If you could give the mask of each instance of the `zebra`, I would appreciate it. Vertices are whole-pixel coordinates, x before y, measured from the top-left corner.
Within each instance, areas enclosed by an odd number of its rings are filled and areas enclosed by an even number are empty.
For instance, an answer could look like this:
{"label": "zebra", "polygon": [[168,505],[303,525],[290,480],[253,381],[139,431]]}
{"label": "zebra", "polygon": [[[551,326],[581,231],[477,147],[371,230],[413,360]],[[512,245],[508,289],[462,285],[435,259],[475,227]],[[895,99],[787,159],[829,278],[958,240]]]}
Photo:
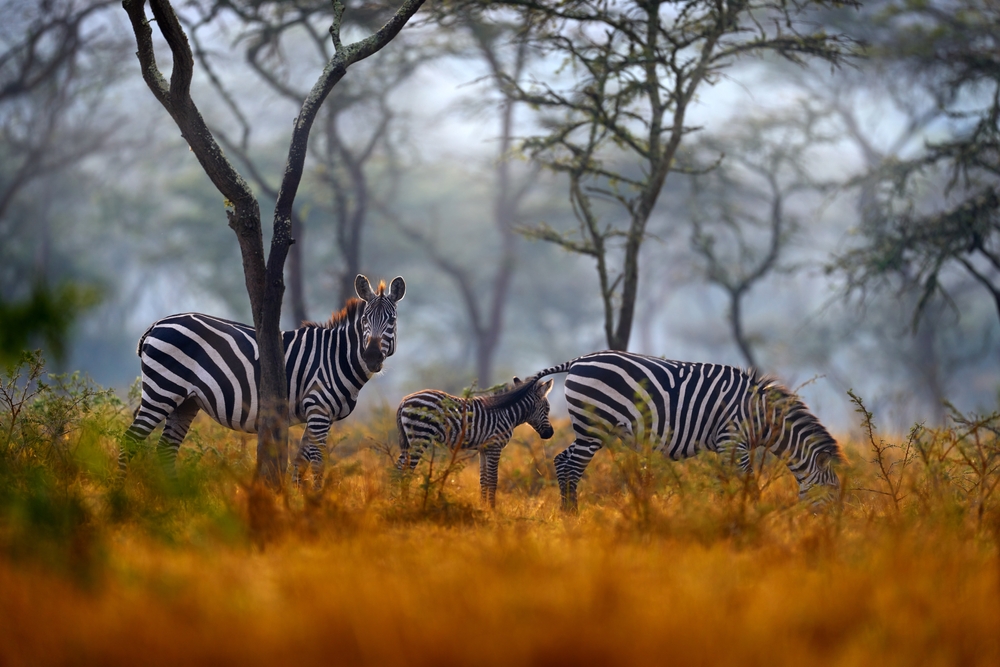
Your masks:
{"label": "zebra", "polygon": [[[179,448],[199,410],[203,410],[219,423],[238,432],[256,433],[258,411],[259,359],[254,327],[199,313],[174,314],[154,322],[140,338],[137,349],[142,371],[141,402],[125,435],[119,455],[119,468],[124,471],[131,453],[162,422],[166,422],[156,447],[161,461],[172,474]],[[388,292],[383,281],[374,292],[368,279],[359,273],[354,283],[359,299],[349,299],[344,308],[325,323],[304,322],[301,328],[282,332],[287,380],[290,424],[307,424],[293,463],[293,483],[299,483],[299,466],[311,462],[314,487],[322,484],[325,463],[322,451],[332,422],[347,417],[355,407],[359,392],[368,380],[381,370],[385,359],[394,353],[396,337],[396,304],[405,294],[405,283],[401,276],[392,280]]]}
{"label": "zebra", "polygon": [[749,473],[752,450],[760,446],[783,458],[799,485],[800,499],[807,499],[811,487],[823,487],[829,496],[839,490],[839,480],[832,466],[845,459],[838,444],[798,397],[769,377],[728,365],[667,360],[638,354],[610,350],[592,353],[544,370],[532,377],[536,380],[552,374],[567,372],[564,391],[576,440],[554,459],[563,510],[577,510],[577,484],[594,454],[610,439],[621,436],[650,446],[675,460],[690,457],[704,450],[726,453]]}
{"label": "zebra", "polygon": [[549,420],[549,404],[547,397],[554,382],[522,381],[515,376],[513,383],[500,392],[492,395],[461,398],[436,390],[423,390],[404,397],[397,410],[397,423],[401,453],[396,465],[399,470],[414,469],[428,445],[437,443],[452,449],[479,449],[481,501],[494,509],[500,453],[508,443],[516,426],[528,422],[544,440],[551,438],[554,432]]}

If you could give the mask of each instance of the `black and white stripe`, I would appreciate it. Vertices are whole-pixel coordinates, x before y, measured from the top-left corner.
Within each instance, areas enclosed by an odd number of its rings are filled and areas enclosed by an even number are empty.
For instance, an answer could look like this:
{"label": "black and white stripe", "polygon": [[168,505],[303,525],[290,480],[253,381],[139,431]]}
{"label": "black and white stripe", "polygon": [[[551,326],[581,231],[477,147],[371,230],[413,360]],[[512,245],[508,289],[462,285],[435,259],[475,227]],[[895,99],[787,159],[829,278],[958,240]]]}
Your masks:
{"label": "black and white stripe", "polygon": [[[258,410],[259,358],[254,327],[198,313],[186,313],[166,317],[153,324],[140,339],[137,352],[142,362],[142,399],[132,424],[125,434],[118,465],[124,470],[129,453],[161,423],[166,422],[157,447],[161,457],[170,468],[198,410],[203,410],[219,423],[237,431],[256,433]],[[297,330],[282,332],[287,376],[290,423],[307,425],[293,464],[293,477],[297,482],[299,465],[311,462],[316,486],[322,483],[324,463],[323,451],[331,423],[349,416],[365,383],[381,370],[385,358],[395,353],[396,303],[404,296],[405,284],[401,276],[394,279],[387,293],[383,282],[374,292],[367,278],[358,275],[355,285],[360,299],[352,299],[325,324],[307,323]]]}
{"label": "black and white stripe", "polygon": [[547,398],[553,382],[521,381],[515,377],[513,384],[500,393],[466,399],[435,390],[423,390],[404,397],[397,410],[397,422],[401,453],[397,463],[398,469],[415,468],[426,448],[433,443],[453,449],[479,449],[481,496],[484,503],[494,508],[500,453],[509,441],[516,426],[526,423],[533,427],[544,440],[553,436],[553,429],[549,421],[549,404]]}
{"label": "black and white stripe", "polygon": [[784,460],[799,484],[800,497],[805,498],[810,488],[820,486],[835,492],[840,483],[831,465],[843,459],[839,446],[800,399],[773,380],[732,366],[666,360],[627,352],[605,351],[587,355],[537,373],[536,378],[566,371],[565,394],[576,440],[554,458],[564,509],[576,509],[578,481],[595,453],[610,439],[618,437],[637,443],[646,443],[675,460],[692,456],[703,450],[729,452],[745,470],[749,469],[751,450],[762,446]]}

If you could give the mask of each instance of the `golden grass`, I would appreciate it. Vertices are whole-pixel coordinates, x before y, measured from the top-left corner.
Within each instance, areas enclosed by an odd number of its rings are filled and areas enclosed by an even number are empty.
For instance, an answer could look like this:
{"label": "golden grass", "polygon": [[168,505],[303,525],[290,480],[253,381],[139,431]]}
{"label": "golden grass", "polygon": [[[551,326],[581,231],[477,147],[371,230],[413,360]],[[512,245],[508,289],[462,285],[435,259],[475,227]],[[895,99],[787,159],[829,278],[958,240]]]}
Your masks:
{"label": "golden grass", "polygon": [[[334,454],[324,492],[317,496],[292,491],[284,502],[256,495],[252,519],[246,481],[253,449],[230,432],[200,420],[182,473],[197,476],[191,491],[161,489],[136,466],[117,501],[129,504],[113,522],[100,479],[78,480],[93,501],[94,564],[84,580],[28,559],[0,556],[0,665],[84,664],[583,665],[1000,665],[1000,511],[929,512],[910,495],[899,513],[877,493],[850,490],[835,507],[817,515],[795,502],[795,487],[779,468],[767,468],[760,479],[775,479],[755,501],[724,479],[710,457],[677,464],[602,452],[581,485],[581,514],[567,517],[558,512],[558,493],[551,483],[550,456],[566,445],[567,424],[557,425],[557,440],[542,444],[528,429],[520,429],[502,459],[496,512],[480,510],[475,462],[430,488],[424,504],[419,479],[412,483],[405,501],[390,469],[391,415],[364,422],[353,418],[338,428],[352,446]],[[847,486],[877,490],[880,481],[856,443]],[[645,475],[643,488],[625,488],[629,467]]]}

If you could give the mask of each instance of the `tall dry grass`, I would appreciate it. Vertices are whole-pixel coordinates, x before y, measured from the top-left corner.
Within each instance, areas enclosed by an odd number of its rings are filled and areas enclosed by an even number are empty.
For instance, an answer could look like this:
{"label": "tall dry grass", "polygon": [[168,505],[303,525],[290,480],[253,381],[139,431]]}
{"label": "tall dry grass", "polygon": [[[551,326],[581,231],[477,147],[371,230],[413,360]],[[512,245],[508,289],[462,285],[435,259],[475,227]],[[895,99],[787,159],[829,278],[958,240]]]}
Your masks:
{"label": "tall dry grass", "polygon": [[[520,428],[502,458],[496,512],[479,506],[477,465],[440,451],[408,481],[394,472],[392,411],[339,423],[325,487],[319,494],[292,490],[282,498],[263,495],[250,485],[254,441],[200,418],[182,452],[176,481],[161,475],[152,456],[138,455],[123,483],[112,475],[115,440],[127,421],[127,410],[107,397],[74,407],[60,429],[47,431],[44,405],[30,401],[21,413],[33,426],[0,442],[0,664],[328,664],[413,665],[488,664],[1000,665],[1000,509],[997,496],[997,420],[956,415],[952,428],[886,439],[872,426],[861,441],[849,443],[844,495],[820,514],[796,502],[796,487],[783,467],[765,459],[750,482],[710,455],[675,464],[646,452],[612,448],[598,455],[581,485],[581,514],[561,515],[551,467],[552,455],[568,444],[569,424],[558,424],[554,441],[540,441],[529,428]],[[11,417],[0,409],[0,430],[9,426]],[[53,404],[60,392],[39,399]]]}

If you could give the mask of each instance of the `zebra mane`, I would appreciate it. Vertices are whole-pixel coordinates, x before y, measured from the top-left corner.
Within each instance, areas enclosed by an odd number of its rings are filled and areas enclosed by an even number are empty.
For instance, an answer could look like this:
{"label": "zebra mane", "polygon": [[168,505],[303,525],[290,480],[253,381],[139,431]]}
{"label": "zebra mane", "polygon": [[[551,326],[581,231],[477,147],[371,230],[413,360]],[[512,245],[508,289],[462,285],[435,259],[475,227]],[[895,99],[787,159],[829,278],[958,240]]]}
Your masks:
{"label": "zebra mane", "polygon": [[755,367],[752,366],[744,369],[742,368],[738,369],[742,371],[749,377],[749,385],[751,389],[762,390],[774,389],[786,396],[792,396],[792,392],[785,388],[776,377],[770,374],[763,373]]}
{"label": "zebra mane", "polygon": [[521,400],[534,388],[536,381],[534,378],[530,378],[517,386],[507,388],[491,395],[480,397],[485,408],[497,410],[506,408],[517,403]]}
{"label": "zebra mane", "polygon": [[[311,321],[302,321],[301,328],[313,327],[318,328],[332,329],[340,327],[343,323],[353,321],[360,310],[364,308],[365,302],[357,298],[350,298],[340,311],[333,313],[328,321],[324,323],[319,323]],[[383,293],[385,285],[383,281],[379,287],[379,293]]]}
{"label": "zebra mane", "polygon": [[818,450],[829,454],[841,462],[846,462],[847,458],[840,445],[796,393],[792,392],[771,375],[761,375],[757,369],[751,368],[746,371],[750,378],[751,386],[763,395],[776,395],[778,401],[787,401],[787,418],[794,421],[809,434],[815,436],[816,441],[813,447]]}

